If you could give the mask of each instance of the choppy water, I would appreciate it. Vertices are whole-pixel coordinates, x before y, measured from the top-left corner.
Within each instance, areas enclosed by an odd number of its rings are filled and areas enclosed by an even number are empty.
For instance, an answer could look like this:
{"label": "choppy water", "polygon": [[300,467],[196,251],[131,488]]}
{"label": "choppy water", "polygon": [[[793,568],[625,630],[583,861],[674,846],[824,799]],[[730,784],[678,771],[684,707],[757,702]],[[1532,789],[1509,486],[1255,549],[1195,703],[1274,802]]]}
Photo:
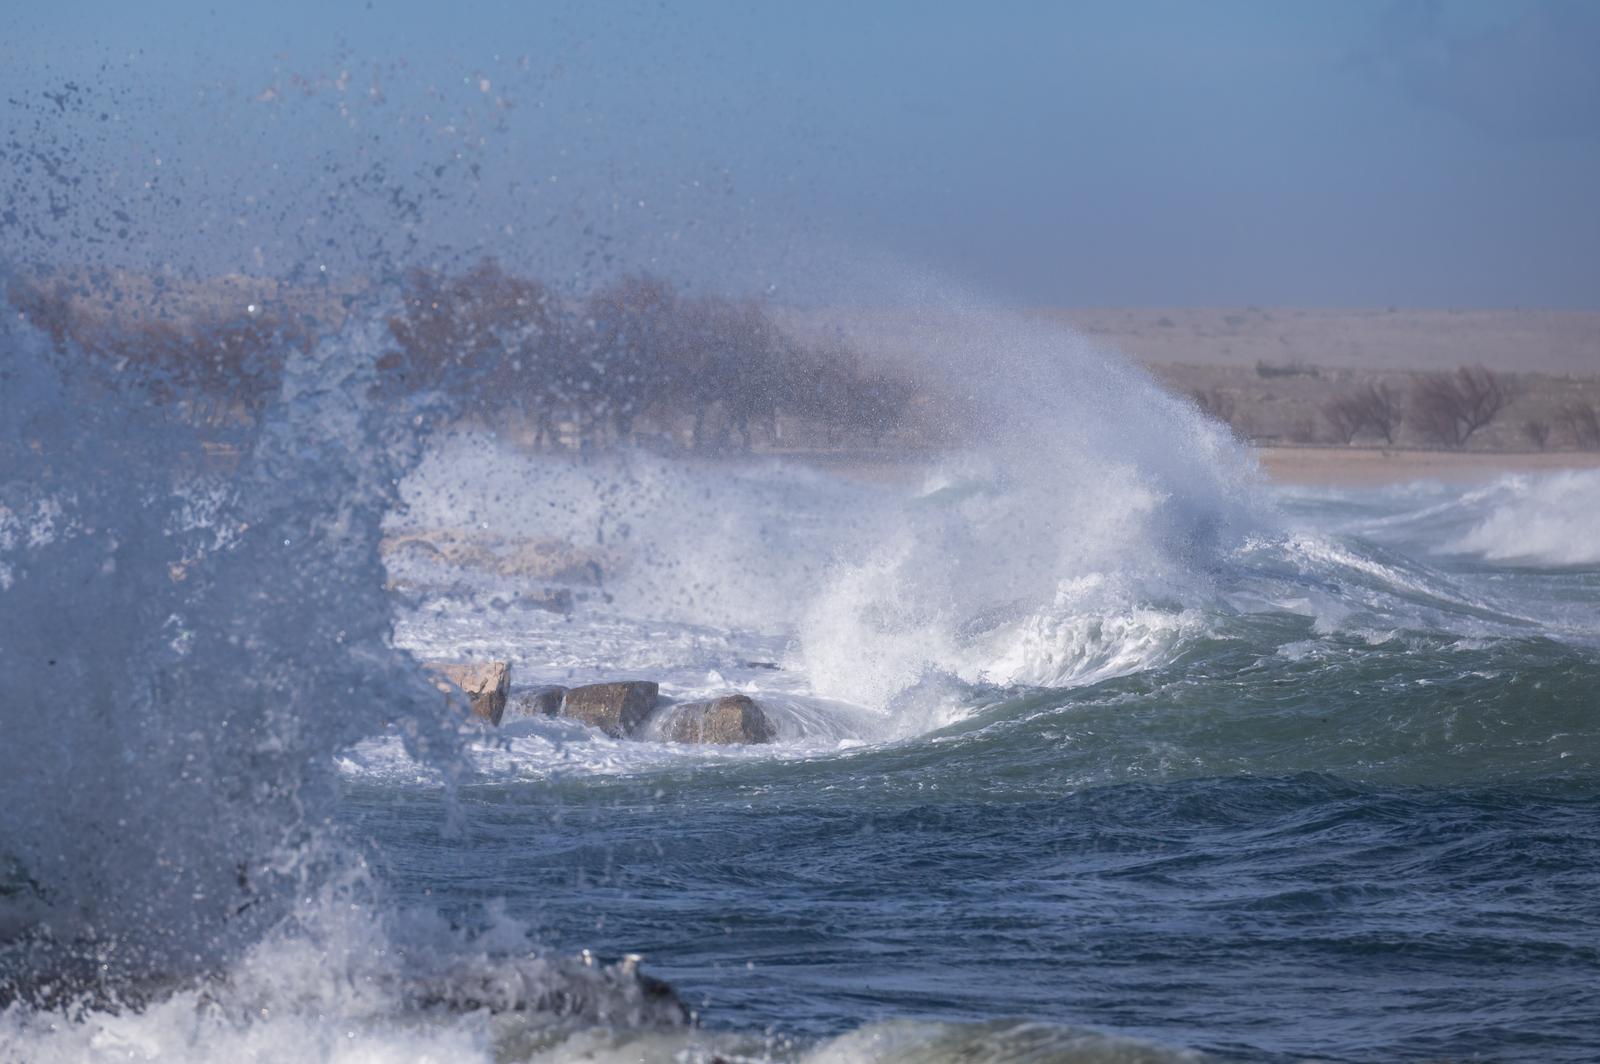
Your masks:
{"label": "choppy water", "polygon": [[[1587,473],[1350,493],[1268,489],[1227,437],[1132,373],[1082,351],[1046,372],[1032,357],[1004,364],[997,404],[1016,413],[988,445],[886,476],[836,474],[774,460],[689,465],[637,453],[575,461],[520,453],[479,432],[419,436],[364,397],[374,342],[356,332],[300,362],[234,471],[205,472],[193,439],[56,371],[20,332],[2,419],[10,465],[0,525],[6,748],[0,1059],[356,1059],[1259,1060],[1590,1060],[1600,1055],[1600,475]],[[672,699],[738,688],[769,705],[780,730],[772,747],[723,749],[607,739],[569,721],[513,719],[495,733],[459,728],[409,662],[409,655],[507,657],[517,686],[616,677],[655,678]],[[632,985],[560,959],[586,949],[608,959],[635,951],[698,1012],[698,1028],[661,1028]],[[417,981],[518,993],[563,988],[583,1003],[567,1018],[456,1007],[396,989]],[[514,558],[538,539],[576,544],[595,566],[532,576]],[[1022,400],[1052,380],[1077,396],[1041,410]],[[569,614],[529,605],[552,588],[572,593]],[[404,544],[446,532],[457,553]]]}

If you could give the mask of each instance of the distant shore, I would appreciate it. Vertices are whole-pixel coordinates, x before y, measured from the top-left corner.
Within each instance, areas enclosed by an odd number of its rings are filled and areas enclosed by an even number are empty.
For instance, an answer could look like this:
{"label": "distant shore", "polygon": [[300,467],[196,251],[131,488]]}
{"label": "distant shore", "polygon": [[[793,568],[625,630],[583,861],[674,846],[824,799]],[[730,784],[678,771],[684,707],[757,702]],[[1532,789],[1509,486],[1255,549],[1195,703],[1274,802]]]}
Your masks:
{"label": "distant shore", "polygon": [[1457,483],[1484,480],[1508,474],[1600,469],[1600,452],[1530,452],[1438,451],[1337,447],[1264,447],[1255,448],[1263,469],[1273,482],[1286,485],[1345,487],[1367,487],[1421,480],[1434,480]]}
{"label": "distant shore", "polygon": [[[1451,451],[1333,446],[1256,446],[1252,448],[1269,480],[1281,486],[1334,487],[1372,487],[1426,480],[1460,484],[1494,479],[1500,476],[1525,473],[1544,474],[1570,470],[1600,470],[1600,452],[1560,451],[1532,452]],[[899,484],[917,480],[937,461],[931,453],[840,451],[771,453],[766,456],[811,464],[864,481]]]}

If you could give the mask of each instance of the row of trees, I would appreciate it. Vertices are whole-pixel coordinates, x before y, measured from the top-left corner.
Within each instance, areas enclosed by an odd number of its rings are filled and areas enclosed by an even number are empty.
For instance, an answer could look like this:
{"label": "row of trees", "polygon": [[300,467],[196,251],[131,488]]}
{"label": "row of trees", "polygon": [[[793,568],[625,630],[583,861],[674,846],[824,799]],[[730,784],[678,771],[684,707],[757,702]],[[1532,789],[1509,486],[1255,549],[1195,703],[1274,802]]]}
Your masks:
{"label": "row of trees", "polygon": [[123,379],[136,379],[155,402],[184,407],[196,421],[220,421],[236,411],[249,415],[278,390],[285,351],[312,345],[319,331],[312,317],[265,310],[260,304],[238,300],[225,309],[195,304],[191,292],[174,296],[170,306],[160,289],[127,291],[112,284],[102,288],[57,277],[12,283],[5,294],[14,311],[47,334],[58,350],[76,349],[92,364],[117,371],[134,370]]}
{"label": "row of trees", "polygon": [[[696,448],[734,442],[746,448],[776,437],[779,413],[808,421],[829,445],[866,442],[876,445],[906,422],[918,390],[910,378],[870,364],[840,340],[803,342],[779,327],[761,302],[682,293],[661,279],[635,273],[580,297],[565,297],[537,279],[511,273],[486,259],[463,273],[412,269],[401,280],[399,309],[386,322],[394,347],[379,360],[380,388],[389,398],[435,390],[449,395],[464,415],[499,424],[521,423],[538,446],[629,441],[645,430],[678,437]],[[233,299],[176,314],[122,313],[60,280],[13,286],[8,295],[15,309],[48,333],[57,345],[119,368],[134,364],[157,400],[174,402],[196,418],[249,417],[276,391],[285,351],[309,345],[329,322],[290,296],[266,305]]]}
{"label": "row of trees", "polygon": [[[1391,446],[1400,441],[1403,428],[1410,439],[1433,446],[1458,449],[1504,416],[1505,412],[1522,397],[1524,390],[1515,379],[1473,365],[1446,372],[1414,374],[1403,387],[1387,381],[1370,381],[1326,399],[1315,408],[1322,425],[1303,414],[1279,429],[1292,441],[1306,443],[1322,440],[1348,445],[1361,436]],[[1541,450],[1559,442],[1578,449],[1600,450],[1600,409],[1593,403],[1571,400],[1557,406],[1543,418],[1528,417],[1519,425],[1523,441]],[[1257,413],[1239,412],[1236,396],[1225,389],[1214,387],[1192,391],[1190,395],[1203,412],[1250,435],[1249,425],[1259,426]]]}
{"label": "row of trees", "polygon": [[1402,426],[1408,424],[1415,435],[1430,444],[1461,449],[1475,433],[1491,424],[1517,395],[1512,381],[1479,366],[1414,376],[1406,395],[1387,383],[1374,382],[1327,400],[1320,409],[1335,441],[1349,445],[1358,435],[1366,434],[1393,445]]}
{"label": "row of trees", "polygon": [[1558,428],[1573,447],[1585,450],[1600,450],[1600,411],[1593,404],[1580,401],[1572,401],[1561,404],[1556,410],[1553,420],[1527,419],[1522,425],[1524,437],[1541,451],[1548,447],[1553,435],[1552,428]]}
{"label": "row of trees", "polygon": [[404,277],[402,311],[388,322],[398,349],[381,364],[396,388],[440,387],[457,392],[487,415],[524,418],[539,445],[555,443],[557,426],[566,423],[586,442],[630,440],[644,423],[656,431],[681,431],[694,449],[731,440],[748,449],[760,438],[774,439],[779,412],[818,424],[831,445],[850,438],[878,444],[905,421],[917,392],[911,380],[870,365],[841,342],[804,343],[780,328],[760,301],[684,295],[665,281],[646,275],[628,275],[576,301],[563,300],[537,280],[511,275],[490,260],[455,278],[417,269]]}
{"label": "row of trees", "polygon": [[[1406,395],[1387,383],[1369,383],[1325,402],[1321,409],[1333,439],[1346,445],[1362,434],[1394,444],[1402,425],[1409,425],[1414,434],[1430,444],[1461,449],[1474,434],[1492,424],[1521,393],[1514,382],[1480,367],[1463,367],[1453,371],[1415,376]],[[1560,438],[1576,449],[1600,450],[1600,411],[1591,403],[1571,400],[1557,407],[1552,418],[1526,418],[1521,425],[1522,438],[1541,451]]]}

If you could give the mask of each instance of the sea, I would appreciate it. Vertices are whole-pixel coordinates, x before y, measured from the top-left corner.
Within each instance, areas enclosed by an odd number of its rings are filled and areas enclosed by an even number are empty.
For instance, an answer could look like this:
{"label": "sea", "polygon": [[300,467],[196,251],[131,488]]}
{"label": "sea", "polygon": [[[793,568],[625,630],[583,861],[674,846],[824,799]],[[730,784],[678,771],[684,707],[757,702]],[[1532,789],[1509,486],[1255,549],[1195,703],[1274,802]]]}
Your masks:
{"label": "sea", "polygon": [[[1600,1059],[1600,473],[1577,471],[1347,490],[1270,484],[1246,445],[1128,363],[1054,327],[1019,323],[939,366],[977,399],[979,432],[936,453],[859,456],[532,450],[438,397],[377,398],[383,317],[374,312],[288,360],[281,387],[251,424],[201,430],[181,421],[137,375],[93,373],[19,320],[0,331],[0,1061],[1027,1061],[1591,1061]],[[655,680],[665,702],[747,693],[777,726],[772,743],[725,747],[617,737],[524,708],[534,688],[620,679]],[[512,704],[496,729],[432,686],[419,661],[507,660]]]}

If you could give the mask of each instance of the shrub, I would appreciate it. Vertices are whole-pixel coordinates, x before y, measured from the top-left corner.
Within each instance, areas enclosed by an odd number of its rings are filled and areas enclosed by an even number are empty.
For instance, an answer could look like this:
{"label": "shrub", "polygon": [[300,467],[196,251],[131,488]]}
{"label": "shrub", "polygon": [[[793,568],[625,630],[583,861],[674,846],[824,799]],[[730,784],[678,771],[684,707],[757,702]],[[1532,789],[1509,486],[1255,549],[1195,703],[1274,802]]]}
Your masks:
{"label": "shrub", "polygon": [[1462,447],[1475,432],[1491,423],[1514,396],[1509,381],[1480,366],[1458,368],[1454,373],[1445,372],[1417,376],[1412,383],[1408,412],[1409,420],[1418,433],[1427,441],[1454,448]]}

